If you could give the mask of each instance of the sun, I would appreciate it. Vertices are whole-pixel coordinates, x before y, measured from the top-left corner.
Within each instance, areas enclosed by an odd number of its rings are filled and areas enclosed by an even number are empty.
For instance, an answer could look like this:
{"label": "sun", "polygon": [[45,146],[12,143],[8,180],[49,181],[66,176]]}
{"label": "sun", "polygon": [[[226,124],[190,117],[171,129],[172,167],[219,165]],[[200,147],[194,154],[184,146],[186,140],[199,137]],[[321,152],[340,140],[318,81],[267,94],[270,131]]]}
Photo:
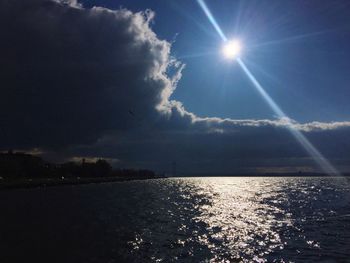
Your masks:
{"label": "sun", "polygon": [[242,48],[241,44],[239,40],[231,40],[227,42],[223,45],[222,52],[225,58],[232,60],[238,58],[241,53]]}

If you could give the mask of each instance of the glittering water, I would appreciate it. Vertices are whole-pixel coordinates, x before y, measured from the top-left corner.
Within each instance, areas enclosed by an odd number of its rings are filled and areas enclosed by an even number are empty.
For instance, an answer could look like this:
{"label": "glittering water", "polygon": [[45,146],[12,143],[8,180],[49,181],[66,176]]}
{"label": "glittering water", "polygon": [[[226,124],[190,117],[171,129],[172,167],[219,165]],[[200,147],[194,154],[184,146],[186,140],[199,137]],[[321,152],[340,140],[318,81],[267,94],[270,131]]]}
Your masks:
{"label": "glittering water", "polygon": [[337,178],[269,178],[193,178],[153,180],[92,185],[4,191],[0,193],[1,222],[0,235],[0,262],[21,262],[33,260],[44,262],[235,262],[350,262],[350,187],[347,179]]}

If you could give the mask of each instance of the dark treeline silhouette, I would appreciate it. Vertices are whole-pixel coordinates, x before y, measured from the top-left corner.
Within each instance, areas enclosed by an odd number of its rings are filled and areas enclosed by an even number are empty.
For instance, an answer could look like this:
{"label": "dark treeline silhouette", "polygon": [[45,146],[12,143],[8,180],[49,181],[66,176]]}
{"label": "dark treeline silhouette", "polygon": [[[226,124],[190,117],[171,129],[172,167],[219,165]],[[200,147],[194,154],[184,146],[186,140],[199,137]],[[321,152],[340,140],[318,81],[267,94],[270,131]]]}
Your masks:
{"label": "dark treeline silhouette", "polygon": [[155,178],[156,174],[152,171],[148,170],[122,169],[112,169],[112,167],[106,160],[100,159],[94,162],[88,162],[84,159],[80,162],[68,162],[60,164],[55,164],[44,161],[42,158],[25,153],[8,151],[8,153],[0,153],[0,177],[4,180],[9,180],[45,178],[58,178],[62,179],[77,178],[102,178],[107,177],[130,178]]}

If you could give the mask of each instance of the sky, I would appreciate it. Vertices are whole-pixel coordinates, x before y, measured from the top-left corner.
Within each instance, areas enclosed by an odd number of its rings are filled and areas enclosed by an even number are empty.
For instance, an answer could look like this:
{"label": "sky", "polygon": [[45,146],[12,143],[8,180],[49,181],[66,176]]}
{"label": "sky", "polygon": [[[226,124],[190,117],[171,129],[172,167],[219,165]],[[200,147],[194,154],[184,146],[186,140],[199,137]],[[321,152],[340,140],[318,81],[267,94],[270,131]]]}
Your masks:
{"label": "sky", "polygon": [[[350,52],[349,48],[350,42],[350,5],[347,1],[283,1],[223,1],[207,1],[207,5],[220,26],[227,36],[241,38],[245,46],[244,57],[251,65],[251,69],[268,90],[271,95],[292,118],[302,122],[314,121],[342,121],[350,118],[350,110],[347,99],[350,95],[349,82]],[[126,7],[133,11],[141,11],[147,9],[155,10],[156,16],[152,27],[160,38],[174,41],[171,53],[187,65],[173,98],[182,102],[188,110],[202,116],[237,118],[273,118],[274,114],[250,85],[247,79],[238,68],[223,59],[220,52],[221,39],[195,0],[161,1],[157,0],[145,1],[134,0],[122,1],[95,1],[88,0],[81,2],[88,7],[100,5],[112,8]],[[192,57],[203,53],[208,55]]]}
{"label": "sky", "polygon": [[75,160],[79,158],[106,158],[116,167],[146,168],[169,174],[173,162],[177,163],[179,174],[214,174],[282,172],[350,172],[350,107],[348,101],[350,94],[350,1],[227,1],[204,1],[225,36],[229,39],[239,39],[243,49],[239,57],[253,77],[284,114],[278,114],[261,94],[237,60],[228,60],[222,54],[223,39],[208,18],[197,0],[162,1],[158,0],[136,1],[98,0],[48,0],[10,1],[0,0],[0,26],[5,40],[0,43],[1,60],[0,115],[0,146],[2,150],[15,149],[28,151],[56,161]]}

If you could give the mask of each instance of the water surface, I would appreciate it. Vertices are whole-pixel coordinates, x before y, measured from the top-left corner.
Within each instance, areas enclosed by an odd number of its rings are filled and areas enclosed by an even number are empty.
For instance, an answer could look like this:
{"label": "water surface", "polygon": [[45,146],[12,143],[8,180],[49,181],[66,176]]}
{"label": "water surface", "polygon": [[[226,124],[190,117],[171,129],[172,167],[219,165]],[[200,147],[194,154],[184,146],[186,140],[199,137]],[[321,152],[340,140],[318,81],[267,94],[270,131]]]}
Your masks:
{"label": "water surface", "polygon": [[350,188],[347,180],[340,178],[176,178],[118,183],[57,187],[4,191],[0,192],[1,223],[0,234],[0,262],[111,262],[309,262],[350,262]]}

